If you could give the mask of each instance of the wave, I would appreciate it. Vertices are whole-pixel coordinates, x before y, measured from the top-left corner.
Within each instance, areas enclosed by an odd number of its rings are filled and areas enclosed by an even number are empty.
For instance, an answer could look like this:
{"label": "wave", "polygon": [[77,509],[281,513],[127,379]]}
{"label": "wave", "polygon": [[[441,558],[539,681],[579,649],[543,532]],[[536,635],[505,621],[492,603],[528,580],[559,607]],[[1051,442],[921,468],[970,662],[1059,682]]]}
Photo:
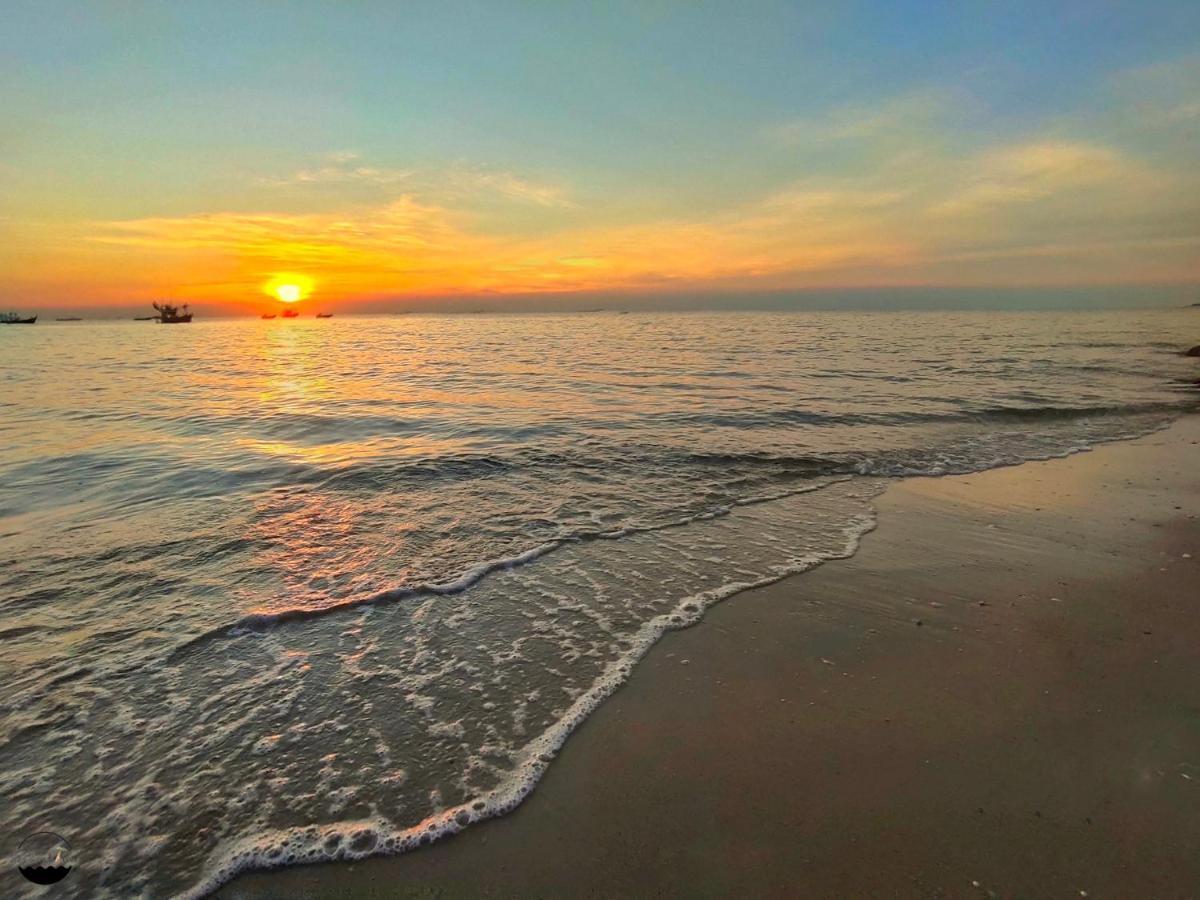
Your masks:
{"label": "wave", "polygon": [[547,729],[524,746],[510,775],[494,789],[438,812],[407,828],[398,828],[382,820],[358,820],[266,831],[229,842],[196,884],[181,894],[181,900],[198,900],[209,895],[242,872],[304,863],[357,860],[375,855],[403,853],[461,831],[475,823],[510,812],[530,794],[570,734],[631,676],[634,666],[666,632],[688,627],[699,621],[710,606],[743,592],[771,585],[832,560],[848,558],[855,553],[863,537],[877,525],[874,510],[850,518],[843,529],[844,545],[834,552],[810,555],[768,576],[729,584],[680,599],[672,610],[646,621],[629,640],[628,651],[608,664],[588,689]]}
{"label": "wave", "polygon": [[287,608],[275,611],[248,614],[231,623],[222,625],[199,634],[173,649],[167,659],[173,659],[197,645],[227,636],[237,636],[246,632],[296,621],[314,619],[360,607],[424,597],[451,596],[467,590],[494,572],[510,570],[526,565],[564,546],[625,538],[637,534],[653,534],[728,515],[733,506],[748,506],[813,492],[846,480],[847,476],[770,495],[739,500],[730,506],[726,506],[650,526],[633,526],[601,531],[583,531],[535,546],[515,555],[477,563],[450,581],[402,586],[359,597],[354,597],[315,608]]}
{"label": "wave", "polygon": [[754,412],[715,414],[707,413],[683,414],[664,417],[674,424],[728,427],[789,424],[824,426],[902,426],[952,422],[975,423],[1022,421],[1065,421],[1094,417],[1121,417],[1186,411],[1191,404],[1158,401],[1126,404],[1105,404],[1078,406],[1049,405],[1037,406],[967,406],[960,409],[899,412],[859,413],[821,413],[801,408]]}
{"label": "wave", "polygon": [[[664,451],[654,445],[594,442],[575,453],[528,448],[502,453],[456,452],[415,456],[396,461],[372,459],[340,467],[273,457],[240,457],[236,463],[180,466],[178,459],[147,448],[117,457],[90,451],[58,455],[8,467],[0,494],[22,492],[23,505],[0,504],[0,516],[16,515],[34,506],[42,511],[88,498],[103,487],[79,488],[78,480],[85,476],[95,486],[114,479],[121,483],[121,495],[113,504],[121,508],[185,497],[208,497],[287,484],[290,489],[310,488],[331,491],[356,491],[366,489],[395,489],[398,485],[485,479],[517,472],[644,470],[658,463]],[[1053,422],[1095,418],[1114,419],[1156,414],[1179,414],[1200,407],[1190,396],[1187,400],[1095,405],[967,406],[959,409],[894,412],[827,413],[801,407],[764,411],[658,414],[658,422],[676,425],[738,429],[784,425],[822,427],[901,427],[927,424]],[[834,457],[815,455],[809,459],[774,459],[817,474],[849,471]],[[694,454],[692,462],[732,460],[719,454]],[[334,428],[337,417],[317,417],[322,429]],[[487,432],[513,437],[514,429],[487,428]],[[520,431],[516,444],[530,440],[524,429]]]}
{"label": "wave", "polygon": [[[8,729],[0,772],[8,825],[47,815],[87,830],[86,843],[109,848],[78,871],[67,889],[89,896],[201,894],[246,868],[404,850],[513,807],[530,789],[571,729],[609,693],[664,630],[690,624],[714,601],[850,553],[873,521],[872,492],[894,477],[970,472],[1072,453],[1151,431],[1198,404],[1173,377],[1195,376],[1190,363],[1144,341],[1168,330],[1102,326],[995,328],[993,319],[950,325],[932,341],[925,319],[830,323],[798,329],[799,320],[724,319],[720,329],[676,319],[642,321],[617,351],[548,326],[470,337],[443,325],[414,358],[405,339],[372,327],[339,353],[299,344],[264,359],[218,341],[158,348],[129,358],[61,357],[27,395],[0,402],[14,411],[0,485],[0,529],[22,543],[0,575],[9,649],[28,661],[0,708]],[[161,394],[162,379],[199,388],[187,404]],[[56,385],[92,382],[87,404]]]}
{"label": "wave", "polygon": [[[759,492],[655,523],[602,529],[576,529],[513,554],[474,563],[445,581],[404,584],[360,596],[352,596],[315,606],[291,607],[248,614],[195,635],[169,651],[172,659],[196,645],[226,636],[316,618],[361,607],[425,597],[449,596],[463,593],[494,572],[522,567],[564,546],[665,531],[726,515],[735,507],[762,503],[816,491],[856,476],[889,478],[963,473],[1064,456],[1090,449],[1094,442],[1134,438],[1166,425],[1169,419],[1130,430],[1064,444],[1051,443],[1012,449],[1000,443],[990,448],[973,439],[961,447],[928,448],[920,447],[894,450],[798,455],[779,455],[759,452],[725,453],[689,452],[673,460],[675,464],[748,473],[742,478],[759,484]],[[1117,406],[1019,408],[995,406],[977,412],[996,421],[1074,420],[1093,417],[1149,415],[1178,411],[1182,404],[1160,403]],[[433,472],[447,478],[454,468],[479,478],[479,471],[508,471],[513,462],[491,457],[428,460]],[[363,478],[386,479],[386,468],[346,472],[322,482],[322,488],[347,487],[342,479],[352,478],[361,489]],[[600,464],[567,459],[560,454],[532,453],[544,467],[547,463],[580,467]],[[783,481],[788,487],[767,491],[767,484]],[[405,463],[405,471],[411,473],[414,467]]]}
{"label": "wave", "polygon": [[[742,592],[761,587],[810,570],[823,562],[853,556],[864,536],[875,527],[877,516],[869,498],[885,488],[887,478],[860,482],[868,487],[865,512],[848,515],[841,532],[843,543],[839,549],[809,554],[764,576],[735,581],[680,598],[669,611],[645,621],[631,638],[626,651],[606,665],[587,690],[578,696],[551,725],[523,746],[506,778],[491,789],[437,811],[404,828],[380,817],[264,830],[227,841],[214,852],[199,879],[180,895],[188,900],[207,896],[242,872],[306,863],[355,860],[382,854],[400,854],[462,831],[474,823],[510,812],[528,796],[573,730],[630,676],[635,665],[667,631],[687,627],[697,622],[712,605]],[[427,587],[428,593],[461,591],[496,569],[527,564],[570,542],[560,542],[533,549],[517,557],[483,566],[450,583]],[[589,540],[604,540],[686,526],[697,519],[689,519],[656,528],[622,530],[592,534]],[[755,504],[859,480],[841,478],[807,489],[740,501],[738,506]],[[765,458],[756,454],[727,456],[696,454],[707,460]],[[1046,455],[1055,457],[1086,450],[1091,446],[1077,445]],[[384,592],[365,602],[411,595],[415,592]],[[242,624],[263,624],[269,620],[259,618]],[[275,615],[269,621],[288,621]],[[1112,440],[1139,436],[1131,433]],[[718,519],[716,514],[700,518]]]}

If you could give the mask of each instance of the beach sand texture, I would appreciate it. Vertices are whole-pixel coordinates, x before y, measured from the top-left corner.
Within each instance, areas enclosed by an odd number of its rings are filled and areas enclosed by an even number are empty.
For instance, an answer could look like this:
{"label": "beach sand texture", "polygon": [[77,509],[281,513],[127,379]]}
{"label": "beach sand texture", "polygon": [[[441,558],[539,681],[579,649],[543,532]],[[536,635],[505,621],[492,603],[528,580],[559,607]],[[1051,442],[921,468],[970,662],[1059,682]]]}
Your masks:
{"label": "beach sand texture", "polygon": [[665,636],[621,689],[573,735],[533,795],[515,812],[410,855],[247,875],[220,890],[221,898],[316,897],[750,897],[1188,897],[1200,895],[1200,484],[1195,467],[1200,439],[1200,417],[1188,417],[1161,433],[1076,456],[971,475],[898,481],[878,501],[880,522],[856,556],[720,604],[697,627]]}

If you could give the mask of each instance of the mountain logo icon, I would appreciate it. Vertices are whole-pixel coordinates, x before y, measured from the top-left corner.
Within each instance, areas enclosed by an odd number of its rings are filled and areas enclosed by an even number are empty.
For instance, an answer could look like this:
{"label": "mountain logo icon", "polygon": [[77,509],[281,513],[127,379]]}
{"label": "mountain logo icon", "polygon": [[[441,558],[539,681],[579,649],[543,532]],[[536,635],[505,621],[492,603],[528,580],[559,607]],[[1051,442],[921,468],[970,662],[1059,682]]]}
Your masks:
{"label": "mountain logo icon", "polygon": [[18,870],[24,878],[37,885],[50,885],[60,882],[70,873],[74,866],[74,860],[71,846],[63,837],[52,832],[41,831],[31,834],[22,841],[17,853]]}

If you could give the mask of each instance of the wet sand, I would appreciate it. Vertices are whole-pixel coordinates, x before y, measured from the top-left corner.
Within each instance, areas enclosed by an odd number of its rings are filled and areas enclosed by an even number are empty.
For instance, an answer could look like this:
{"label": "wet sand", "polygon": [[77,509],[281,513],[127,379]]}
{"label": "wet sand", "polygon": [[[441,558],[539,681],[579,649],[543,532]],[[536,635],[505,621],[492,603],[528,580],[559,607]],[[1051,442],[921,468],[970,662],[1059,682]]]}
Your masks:
{"label": "wet sand", "polygon": [[516,812],[406,856],[244,875],[218,893],[224,898],[368,897],[1007,897],[1200,897],[1200,417],[1193,416],[1156,435],[1064,459],[965,476],[898,481],[878,501],[880,522],[854,557],[721,603],[698,626],[666,636],[637,667],[631,679],[573,734],[533,795]]}

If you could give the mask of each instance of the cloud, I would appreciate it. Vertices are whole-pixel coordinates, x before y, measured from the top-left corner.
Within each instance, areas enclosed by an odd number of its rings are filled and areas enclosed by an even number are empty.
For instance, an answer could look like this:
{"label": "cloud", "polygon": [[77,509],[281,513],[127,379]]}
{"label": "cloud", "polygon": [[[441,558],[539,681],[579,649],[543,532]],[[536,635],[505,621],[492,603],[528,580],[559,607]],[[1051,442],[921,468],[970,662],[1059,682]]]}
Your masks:
{"label": "cloud", "polygon": [[[884,265],[900,264],[913,251],[910,242],[880,235],[840,216],[836,194],[827,193],[799,203],[796,196],[759,200],[703,222],[678,219],[606,227],[572,228],[536,237],[484,234],[472,228],[472,216],[405,195],[382,204],[319,214],[221,214],[150,218],[96,223],[91,243],[144,256],[173,259],[181,277],[191,272],[198,289],[212,293],[213,273],[220,270],[223,299],[252,298],[264,277],[279,269],[309,273],[325,291],[343,295],[422,293],[496,293],[660,287],[672,284],[698,284],[715,279],[750,279],[844,267],[869,259]],[[857,198],[862,210],[875,209],[888,198]],[[822,222],[810,214],[817,206],[825,210]]]}
{"label": "cloud", "polygon": [[1076,142],[1048,140],[1019,144],[988,151],[966,162],[959,186],[949,196],[933,205],[930,210],[934,215],[957,216],[978,215],[996,207],[1042,200],[1087,188],[1092,191],[1115,190],[1125,192],[1132,188],[1151,190],[1159,181],[1149,170],[1130,161],[1111,148]]}
{"label": "cloud", "polygon": [[839,142],[872,142],[900,136],[928,133],[934,125],[949,116],[967,114],[978,108],[978,103],[964,91],[941,88],[923,88],[898,95],[877,103],[840,106],[820,115],[798,118],[773,124],[764,129],[764,135],[772,142],[792,147]]}
{"label": "cloud", "polygon": [[379,186],[392,186],[402,184],[410,180],[415,174],[414,170],[349,165],[359,157],[351,153],[328,154],[329,163],[321,166],[301,168],[284,177],[272,176],[258,179],[257,184],[270,187],[357,183]]}
{"label": "cloud", "polygon": [[483,202],[498,198],[504,201],[550,208],[573,208],[573,204],[562,187],[533,181],[503,169],[492,169],[459,163],[439,169],[394,168],[362,164],[360,155],[350,151],[339,151],[323,155],[318,165],[301,168],[283,176],[272,176],[258,179],[257,184],[267,187],[296,187],[339,185],[362,185],[410,193],[417,192],[438,202],[456,201],[460,203]]}
{"label": "cloud", "polygon": [[817,214],[833,212],[862,211],[875,211],[895,207],[911,195],[911,191],[904,189],[877,189],[849,186],[823,186],[818,182],[799,182],[765,198],[762,205],[769,209],[779,209],[798,214]]}
{"label": "cloud", "polygon": [[[1173,129],[1181,126],[1193,129],[1200,122],[1200,55],[1191,55],[1119,72],[1112,80],[1113,93],[1125,114],[1135,120],[1140,127],[1154,129]],[[1192,138],[1198,137],[1193,130]]]}
{"label": "cloud", "polygon": [[[1153,145],[1183,148],[1155,155],[1118,128],[1105,135],[1082,118],[1051,120],[1016,138],[962,126],[977,110],[965,94],[933,90],[902,95],[875,107],[844,108],[807,122],[793,121],[772,133],[775,172],[792,173],[718,209],[626,213],[595,198],[586,210],[552,179],[459,161],[438,168],[404,169],[371,164],[350,150],[327,154],[273,184],[292,187],[279,206],[292,207],[312,188],[315,212],[221,213],[94,222],[81,242],[75,235],[43,253],[47,273],[74,264],[73,279],[166,285],[178,297],[247,301],[270,274],[283,270],[309,273],[325,296],[352,297],[688,288],[718,285],[743,289],[862,284],[1018,284],[1195,279],[1195,250],[1200,244],[1200,177],[1187,161],[1196,155],[1187,143]],[[1155,101],[1122,106],[1129,116],[1152,107],[1158,120],[1189,121],[1188,92],[1173,87],[1164,73],[1145,71],[1122,80],[1124,90]]]}
{"label": "cloud", "polygon": [[[227,299],[251,296],[263,278],[278,269],[309,272],[324,291],[343,296],[647,289],[720,283],[748,287],[784,287],[844,283],[992,283],[1121,275],[1141,253],[1139,266],[1161,278],[1180,270],[1196,242],[1196,202],[1168,202],[1178,185],[1166,174],[1099,143],[1048,138],[1006,144],[958,157],[936,145],[926,154],[905,154],[855,175],[804,178],[706,217],[663,217],[653,220],[582,228],[575,216],[535,235],[479,231],[477,216],[461,202],[487,193],[545,209],[567,202],[563,196],[500,170],[451,168],[441,184],[451,206],[410,193],[325,214],[220,214],[99,222],[91,236],[94,243],[178,259],[179,272],[196,271],[196,284],[212,294],[210,272],[221,268]],[[1192,230],[1172,235],[1162,217],[1169,208]]]}
{"label": "cloud", "polygon": [[233,254],[243,259],[316,265],[331,261],[345,262],[354,255],[364,257],[428,251],[462,242],[464,234],[452,224],[447,213],[406,196],[377,207],[350,213],[328,214],[242,214],[226,213],[179,217],[163,217],[101,223],[92,239],[100,243],[145,249],[181,251],[212,250]]}
{"label": "cloud", "polygon": [[[178,258],[181,270],[224,265],[230,294],[250,294],[261,277],[275,269],[286,268],[310,273],[326,291],[343,294],[416,291],[438,293],[502,290],[512,284],[523,290],[537,287],[536,278],[531,285],[529,272],[552,263],[536,246],[470,232],[465,216],[405,194],[382,204],[319,214],[218,214],[177,217],[161,217],[99,223],[91,237],[96,243],[152,254],[169,254]],[[510,273],[524,271],[519,279]]]}
{"label": "cloud", "polygon": [[571,207],[575,205],[567,198],[566,192],[560,187],[532,182],[507,171],[479,169],[460,167],[449,171],[445,178],[464,192],[490,192],[507,199],[547,207]]}

